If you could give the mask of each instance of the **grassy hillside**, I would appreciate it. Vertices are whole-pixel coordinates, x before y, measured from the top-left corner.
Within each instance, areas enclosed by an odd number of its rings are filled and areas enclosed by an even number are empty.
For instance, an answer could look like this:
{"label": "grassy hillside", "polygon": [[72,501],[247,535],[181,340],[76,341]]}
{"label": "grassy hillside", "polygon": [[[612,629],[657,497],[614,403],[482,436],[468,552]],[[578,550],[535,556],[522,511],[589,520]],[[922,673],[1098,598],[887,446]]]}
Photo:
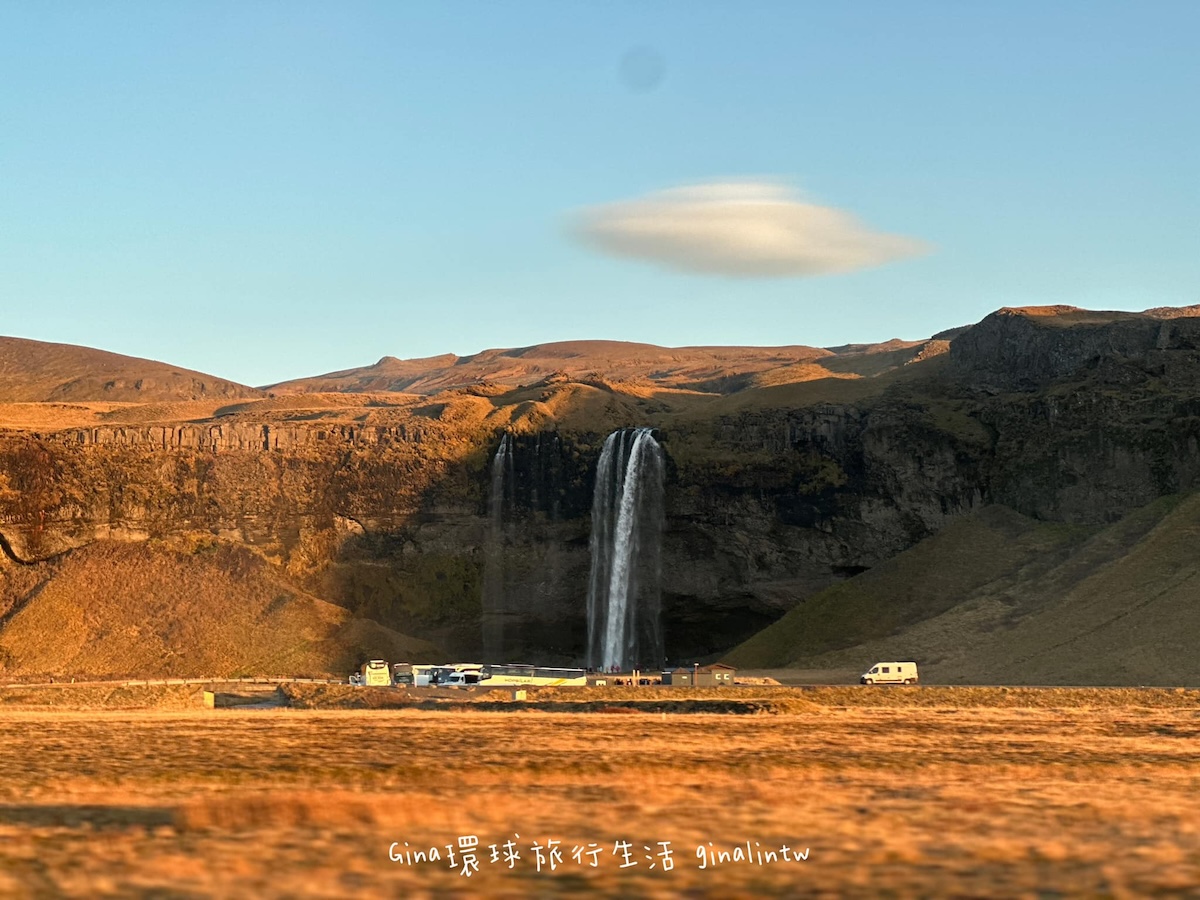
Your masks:
{"label": "grassy hillside", "polygon": [[241,399],[262,396],[261,391],[223,379],[159,362],[126,356],[92,348],[0,336],[0,402],[109,401],[149,402],[212,399]]}
{"label": "grassy hillside", "polygon": [[789,665],[800,659],[886,637],[952,608],[968,594],[988,584],[1019,577],[1022,570],[1044,559],[1061,557],[1088,535],[1085,530],[1069,526],[1039,524],[1003,507],[989,507],[949,525],[938,534],[866,572],[814,595],[769,627],[729,653],[725,661],[744,668],[771,668]]}
{"label": "grassy hillside", "polygon": [[277,570],[246,548],[199,544],[191,552],[147,545],[100,543],[35,566],[0,567],[0,675],[50,674],[59,675],[229,676],[244,674],[344,674],[370,655],[396,660],[438,655],[434,647],[366,620],[353,619],[346,610],[308,595],[288,583]]}
{"label": "grassy hillside", "polygon": [[1200,659],[1194,652],[1195,635],[1200,633],[1200,585],[1195,550],[1200,533],[1200,495],[1186,498],[1163,498],[1111,526],[1090,532],[1032,521],[995,507],[956,524],[875,569],[819,594],[729,654],[727,659],[740,666],[859,670],[877,659],[917,659],[925,681],[949,683],[1178,685],[1200,683]]}

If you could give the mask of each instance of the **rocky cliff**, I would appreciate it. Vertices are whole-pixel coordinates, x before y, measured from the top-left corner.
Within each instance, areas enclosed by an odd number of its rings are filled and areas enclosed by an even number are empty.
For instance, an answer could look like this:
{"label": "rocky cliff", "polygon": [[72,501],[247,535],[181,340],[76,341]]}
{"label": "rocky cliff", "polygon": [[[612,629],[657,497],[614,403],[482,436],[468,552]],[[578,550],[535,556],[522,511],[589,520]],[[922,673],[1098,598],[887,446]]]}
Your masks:
{"label": "rocky cliff", "polygon": [[[507,656],[579,662],[584,645],[590,502],[600,444],[615,426],[649,424],[658,427],[667,460],[662,584],[668,659],[717,654],[769,623],[819,589],[880,564],[982,504],[1001,503],[1036,519],[1081,523],[1109,522],[1162,494],[1192,490],[1200,473],[1199,320],[1150,314],[1104,314],[1057,310],[1004,310],[952,336],[948,354],[923,344],[870,374],[832,372],[803,383],[765,381],[724,394],[553,376],[531,386],[494,386],[427,397],[364,395],[348,407],[319,394],[290,403],[252,400],[189,422],[88,422],[87,427],[11,429],[1,435],[0,528],[12,559],[35,560],[102,539],[168,539],[198,532],[250,546],[312,592],[373,620],[467,656],[479,651],[482,578],[488,540],[501,543],[503,588],[518,613],[505,635]],[[505,430],[513,435],[513,473],[498,538],[488,517],[489,460]]]}

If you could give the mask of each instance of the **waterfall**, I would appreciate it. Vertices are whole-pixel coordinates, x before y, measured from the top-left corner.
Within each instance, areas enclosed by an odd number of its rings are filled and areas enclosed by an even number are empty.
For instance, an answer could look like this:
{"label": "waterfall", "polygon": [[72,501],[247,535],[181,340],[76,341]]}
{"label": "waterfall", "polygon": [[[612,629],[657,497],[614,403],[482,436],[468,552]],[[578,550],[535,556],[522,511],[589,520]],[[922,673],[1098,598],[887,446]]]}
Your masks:
{"label": "waterfall", "polygon": [[591,566],[587,604],[588,630],[588,666],[608,666],[659,665],[663,662],[659,591],[664,463],[662,450],[648,427],[614,431],[604,442],[597,470],[592,509]]}
{"label": "waterfall", "polygon": [[504,582],[504,518],[506,495],[512,491],[513,456],[511,434],[505,433],[493,458],[488,501],[488,532],[486,541],[482,601],[482,625],[485,662],[502,662],[504,658],[504,624],[509,613]]}

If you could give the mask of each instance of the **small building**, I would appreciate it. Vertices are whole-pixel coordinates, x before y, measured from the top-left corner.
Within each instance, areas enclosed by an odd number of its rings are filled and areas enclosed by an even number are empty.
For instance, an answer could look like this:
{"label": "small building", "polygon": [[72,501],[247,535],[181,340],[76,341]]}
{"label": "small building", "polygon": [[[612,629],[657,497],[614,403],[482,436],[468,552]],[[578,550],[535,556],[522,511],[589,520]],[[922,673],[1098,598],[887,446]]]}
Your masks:
{"label": "small building", "polygon": [[718,663],[707,666],[701,666],[683,667],[662,673],[662,684],[672,686],[733,686],[736,668]]}

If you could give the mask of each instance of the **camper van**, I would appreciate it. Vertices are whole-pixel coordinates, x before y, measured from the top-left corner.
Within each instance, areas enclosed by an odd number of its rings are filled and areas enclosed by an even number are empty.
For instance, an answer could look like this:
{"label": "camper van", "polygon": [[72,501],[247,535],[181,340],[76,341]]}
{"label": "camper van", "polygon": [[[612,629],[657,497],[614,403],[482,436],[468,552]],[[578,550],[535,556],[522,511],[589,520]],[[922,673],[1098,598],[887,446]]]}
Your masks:
{"label": "camper van", "polygon": [[916,662],[879,662],[874,665],[860,677],[860,683],[865,685],[882,684],[916,684],[919,679]]}

